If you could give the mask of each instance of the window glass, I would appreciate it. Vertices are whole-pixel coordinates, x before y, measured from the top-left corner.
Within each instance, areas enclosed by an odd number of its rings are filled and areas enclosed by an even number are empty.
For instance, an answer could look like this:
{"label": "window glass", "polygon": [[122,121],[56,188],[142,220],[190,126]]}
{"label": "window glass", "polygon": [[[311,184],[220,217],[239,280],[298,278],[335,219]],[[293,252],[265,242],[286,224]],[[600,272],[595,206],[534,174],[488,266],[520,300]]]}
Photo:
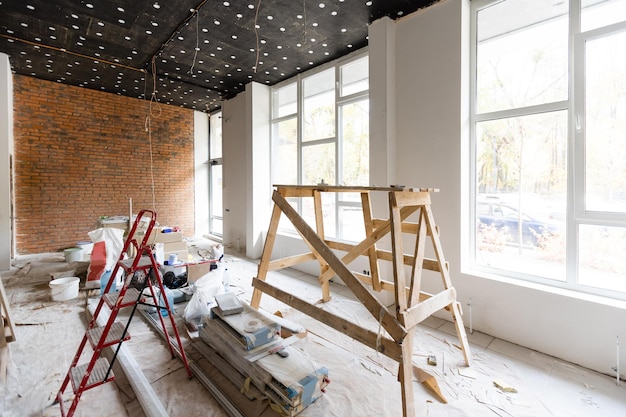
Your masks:
{"label": "window glass", "polygon": [[340,95],[345,96],[364,91],[369,89],[369,62],[367,56],[351,62],[340,67]]}
{"label": "window glass", "polygon": [[623,256],[626,252],[626,228],[622,227],[590,225],[586,224],[579,227],[579,282],[583,285],[617,291],[626,292],[626,263]]}
{"label": "window glass", "polygon": [[369,185],[369,100],[362,100],[340,106],[340,112],[342,144],[342,153],[343,157],[342,166],[342,175],[341,182],[345,184],[354,185]]}
{"label": "window glass", "polygon": [[273,118],[278,118],[297,113],[297,83],[292,83],[274,90],[272,94],[272,112]]}
{"label": "window glass", "polygon": [[273,148],[272,159],[272,179],[275,184],[298,184],[298,157],[297,134],[297,118],[293,117],[273,124],[272,139]]}
{"label": "window glass", "polygon": [[581,0],[581,31],[587,31],[626,20],[626,0]]}
{"label": "window glass", "polygon": [[626,213],[626,48],[626,30],[606,36],[586,41],[585,67],[586,71],[585,130],[585,202],[587,210]]}
{"label": "window glass", "polygon": [[506,0],[480,10],[477,14],[477,38],[478,42],[476,55],[477,113],[490,112],[547,103],[567,99],[568,83],[568,35],[567,2],[553,3],[542,0]]}
{"label": "window glass", "polygon": [[476,264],[531,274],[552,279],[563,280],[565,263],[565,199],[567,188],[567,112],[561,111],[512,118],[500,119],[478,123],[476,127],[476,223]]}
{"label": "window glass", "polygon": [[322,183],[336,185],[335,172],[335,147],[334,143],[323,143],[309,146],[302,147],[302,165],[303,169],[302,178],[302,184],[307,185],[314,185]]}
{"label": "window glass", "polygon": [[335,137],[335,85],[334,68],[329,69],[306,78],[303,81],[303,91],[304,95],[303,110],[303,141],[309,141]]}

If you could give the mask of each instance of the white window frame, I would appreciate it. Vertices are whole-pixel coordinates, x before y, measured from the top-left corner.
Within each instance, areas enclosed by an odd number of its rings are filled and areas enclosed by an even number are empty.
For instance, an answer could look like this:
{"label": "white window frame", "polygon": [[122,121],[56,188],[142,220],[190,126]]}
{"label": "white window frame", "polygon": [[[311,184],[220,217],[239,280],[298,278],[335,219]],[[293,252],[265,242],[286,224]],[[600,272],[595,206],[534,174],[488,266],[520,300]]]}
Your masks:
{"label": "white window frame", "polygon": [[[369,89],[359,92],[344,96],[340,96],[341,76],[341,67],[368,55],[367,47],[334,61],[327,63],[277,84],[272,87],[272,92],[295,82],[297,86],[297,113],[275,118],[271,113],[270,125],[297,117],[297,144],[298,152],[297,185],[302,184],[303,169],[302,164],[304,147],[327,143],[333,143],[335,148],[335,172],[336,184],[330,185],[343,185],[343,173],[341,167],[342,156],[340,139],[342,122],[340,108],[345,105],[369,98]],[[324,71],[334,67],[335,75],[335,136],[303,142],[303,120],[301,116],[303,109],[303,81],[307,78]],[[339,196],[335,193],[334,215],[337,220],[334,234],[337,240],[343,240],[340,235],[341,229],[339,222],[339,211],[341,207],[353,207],[359,205],[352,202],[340,201]],[[280,228],[279,233],[294,234],[292,230]],[[300,214],[303,207],[299,198],[297,210]],[[274,173],[272,170],[272,184],[277,183],[274,179]],[[274,107],[272,102],[270,106],[273,112]],[[271,166],[276,166],[272,161]]]}
{"label": "white window frame", "polygon": [[[587,224],[625,227],[626,223],[626,214],[603,212],[594,212],[585,210],[585,94],[584,53],[585,41],[617,31],[626,29],[626,21],[580,33],[581,0],[569,0],[569,16],[568,99],[551,103],[477,114],[477,12],[483,8],[503,0],[471,0],[470,35],[470,151],[469,200],[470,204],[469,221],[469,244],[470,252],[469,272],[486,278],[509,279],[541,284],[546,286],[615,299],[626,300],[626,293],[583,285],[578,282],[578,227]],[[476,221],[475,203],[476,199],[476,125],[481,122],[504,118],[525,116],[553,111],[567,111],[568,117],[567,185],[566,246],[565,281],[559,281],[510,271],[505,272],[475,263],[476,249],[475,239]]]}

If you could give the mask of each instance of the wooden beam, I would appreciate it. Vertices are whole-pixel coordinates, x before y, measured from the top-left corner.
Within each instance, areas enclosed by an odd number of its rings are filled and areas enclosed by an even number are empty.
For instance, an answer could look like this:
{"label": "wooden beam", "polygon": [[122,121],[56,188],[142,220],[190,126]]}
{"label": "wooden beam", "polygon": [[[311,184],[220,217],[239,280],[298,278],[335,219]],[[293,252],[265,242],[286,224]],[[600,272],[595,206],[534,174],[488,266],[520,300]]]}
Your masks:
{"label": "wooden beam", "polygon": [[289,219],[303,237],[324,259],[340,278],[344,282],[367,309],[376,319],[382,316],[382,325],[396,342],[400,342],[406,337],[407,333],[404,328],[393,315],[388,314],[386,307],[367,290],[363,285],[351,272],[347,267],[334,253],[305,221],[300,216],[290,204],[283,198],[281,194],[276,191],[273,194],[273,199],[275,203]]}
{"label": "wooden beam", "polygon": [[363,344],[378,351],[392,359],[397,361],[401,361],[401,349],[397,343],[385,337],[378,337],[378,333],[367,330],[347,320],[332,313],[328,312],[297,297],[256,278],[254,278],[252,282],[253,287],[292,307],[333,328],[345,335],[353,338]]}
{"label": "wooden beam", "polygon": [[296,255],[275,260],[269,262],[268,270],[271,271],[278,270],[286,268],[306,262],[316,260],[316,256],[312,253],[308,253],[304,254]]}
{"label": "wooden beam", "polygon": [[454,287],[452,287],[435,294],[411,307],[405,312],[401,313],[404,317],[405,327],[410,328],[420,323],[424,320],[429,317],[437,311],[442,309],[456,302],[456,291]]}

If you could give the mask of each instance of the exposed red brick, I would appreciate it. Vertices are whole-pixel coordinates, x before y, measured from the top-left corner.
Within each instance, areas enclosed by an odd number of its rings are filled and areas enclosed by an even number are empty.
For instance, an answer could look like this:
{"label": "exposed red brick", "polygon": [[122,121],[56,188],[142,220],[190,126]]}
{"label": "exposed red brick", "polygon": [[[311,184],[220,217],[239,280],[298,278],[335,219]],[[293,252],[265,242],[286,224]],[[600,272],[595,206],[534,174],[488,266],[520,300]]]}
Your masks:
{"label": "exposed red brick", "polygon": [[193,111],[160,104],[161,113],[150,118],[151,135],[145,130],[148,105],[146,101],[56,83],[14,74],[15,209],[17,254],[22,254],[58,251],[88,239],[87,233],[97,227],[99,216],[128,215],[130,197],[135,214],[142,209],[153,209],[150,135],[152,140],[152,154],[156,207],[160,224],[181,227],[186,236],[194,235],[194,140]]}

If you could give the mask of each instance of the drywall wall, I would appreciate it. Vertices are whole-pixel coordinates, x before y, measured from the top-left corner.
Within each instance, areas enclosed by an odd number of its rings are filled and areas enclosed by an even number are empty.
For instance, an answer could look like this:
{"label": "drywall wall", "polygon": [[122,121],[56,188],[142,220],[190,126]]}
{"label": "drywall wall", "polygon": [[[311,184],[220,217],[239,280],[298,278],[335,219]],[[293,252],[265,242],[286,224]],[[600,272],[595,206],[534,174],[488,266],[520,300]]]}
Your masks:
{"label": "drywall wall", "polygon": [[253,82],[246,85],[246,111],[248,115],[247,140],[250,150],[247,154],[248,179],[247,200],[247,227],[245,237],[245,250],[246,256],[253,259],[260,258],[264,246],[265,234],[269,222],[271,199],[270,168],[270,87]]}
{"label": "drywall wall", "polygon": [[[396,81],[397,177],[399,182],[419,186],[439,187],[441,192],[433,196],[433,211],[441,232],[441,240],[451,268],[452,279],[466,313],[471,297],[474,328],[503,339],[606,373],[616,364],[615,336],[626,341],[626,306],[622,303],[495,277],[486,277],[461,271],[461,254],[470,246],[462,238],[463,219],[468,211],[462,211],[464,194],[468,180],[467,161],[462,159],[467,155],[468,125],[467,75],[469,71],[468,42],[469,0],[446,0],[396,22]],[[623,348],[620,363],[626,363],[626,353]],[[370,100],[380,100],[375,96],[370,96]]]}
{"label": "drywall wall", "polygon": [[250,150],[247,141],[247,123],[246,102],[248,92],[242,92],[235,97],[224,102],[222,107],[223,163],[223,218],[224,222],[223,235],[223,244],[235,249],[238,242],[243,243],[246,238],[247,220],[248,182],[249,176],[247,163]]}
{"label": "drywall wall", "polygon": [[209,233],[209,136],[209,116],[205,113],[194,110],[194,175],[195,179],[194,186],[194,197],[195,235],[202,236]]}
{"label": "drywall wall", "polygon": [[12,77],[9,60],[9,57],[5,54],[0,53],[0,159],[2,162],[0,164],[0,270],[7,270],[10,268],[11,248],[13,240],[12,236],[11,201],[11,167],[10,160],[12,152],[13,142],[13,100]]}

